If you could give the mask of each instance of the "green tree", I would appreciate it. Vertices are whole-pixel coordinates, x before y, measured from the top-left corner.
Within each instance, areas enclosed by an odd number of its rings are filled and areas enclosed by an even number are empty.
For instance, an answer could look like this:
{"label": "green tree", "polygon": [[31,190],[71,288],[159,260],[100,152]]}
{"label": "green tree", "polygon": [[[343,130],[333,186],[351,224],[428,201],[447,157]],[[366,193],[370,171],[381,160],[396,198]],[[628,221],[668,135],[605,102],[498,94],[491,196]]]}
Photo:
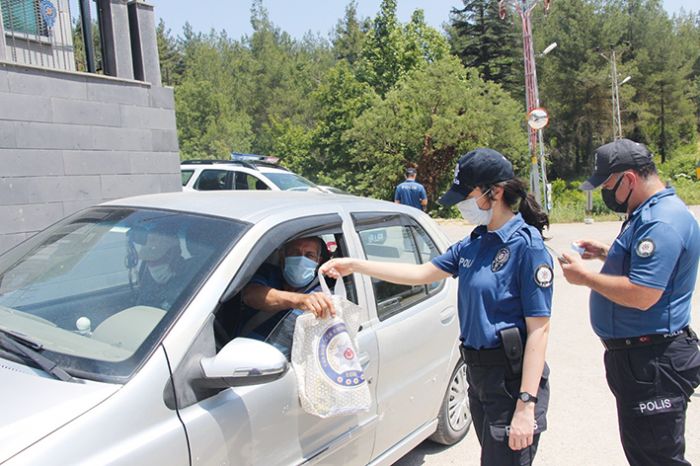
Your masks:
{"label": "green tree", "polygon": [[366,110],[356,121],[347,137],[353,142],[351,166],[352,185],[356,192],[386,199],[391,197],[395,184],[400,180],[404,167],[410,164],[418,167],[420,180],[425,186],[433,207],[437,195],[446,188],[452,177],[452,168],[459,155],[479,146],[493,147],[508,155],[520,171],[526,166],[526,135],[520,128],[521,114],[517,104],[497,85],[483,81],[474,70],[465,70],[456,59],[449,57],[432,64],[426,64],[408,73],[383,101]]}
{"label": "green tree", "polygon": [[156,35],[162,79],[163,84],[167,86],[172,86],[178,83],[184,70],[184,66],[177,39],[173,37],[170,29],[166,29],[165,23],[161,18],[155,31]]}
{"label": "green tree", "polygon": [[440,32],[426,24],[424,10],[418,9],[413,12],[410,22],[404,26],[403,31],[402,70],[405,72],[413,69],[425,63],[432,63],[440,60],[450,54],[450,49],[449,44],[445,38]]}
{"label": "green tree", "polygon": [[402,35],[396,15],[396,0],[382,0],[380,11],[375,18],[363,46],[358,72],[360,80],[369,84],[382,97],[394,86],[403,73],[402,62],[402,54],[403,50]]}
{"label": "green tree", "polygon": [[363,46],[369,25],[368,20],[362,21],[357,18],[357,4],[356,0],[352,0],[346,7],[344,17],[338,21],[332,35],[333,54],[337,60],[345,60],[352,65],[359,59],[362,52]]}
{"label": "green tree", "polygon": [[340,61],[337,65],[328,71],[318,87],[311,96],[314,103],[316,120],[310,157],[306,169],[316,173],[316,177],[321,183],[342,186],[350,186],[352,167],[350,162],[351,144],[347,137],[347,133],[353,126],[355,121],[363,112],[379,102],[379,98],[368,84],[360,82],[355,76],[349,64],[345,61]]}
{"label": "green tree", "polygon": [[177,110],[177,124],[181,155],[181,159],[227,159],[233,148],[243,151],[248,151],[251,147],[252,136],[249,117],[244,113],[233,109],[230,104],[230,100],[210,82],[186,79],[175,90]]}
{"label": "green tree", "polygon": [[450,15],[450,22],[447,30],[452,53],[459,57],[465,66],[477,68],[483,79],[499,83],[505,88],[512,92],[522,87],[523,78],[518,65],[522,60],[522,40],[512,21],[512,14],[504,20],[500,20],[498,2],[489,0],[463,0],[463,8],[452,8]]}

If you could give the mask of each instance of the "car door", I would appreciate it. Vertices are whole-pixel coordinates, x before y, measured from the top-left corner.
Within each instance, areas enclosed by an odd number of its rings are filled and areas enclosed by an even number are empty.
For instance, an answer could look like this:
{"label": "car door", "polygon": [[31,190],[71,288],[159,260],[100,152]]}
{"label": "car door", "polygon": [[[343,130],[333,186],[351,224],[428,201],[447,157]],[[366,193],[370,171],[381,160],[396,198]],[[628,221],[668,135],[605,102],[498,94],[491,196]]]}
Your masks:
{"label": "car door", "polygon": [[[378,320],[376,329],[381,369],[377,383],[376,392],[380,422],[378,427],[373,456],[380,454],[436,417],[446,387],[445,382],[458,333],[457,314],[452,285],[445,280],[424,286],[397,285],[372,278],[369,287],[373,292],[374,306]],[[419,223],[406,214],[368,213],[354,213],[352,217],[367,259],[390,262],[417,264],[424,263],[439,254],[436,243]]]}
{"label": "car door", "polygon": [[[187,383],[188,376],[173,372],[175,387],[180,386],[179,414],[186,428],[194,463],[215,464],[258,464],[262,465],[316,463],[330,464],[363,465],[369,461],[373,446],[376,421],[376,403],[366,412],[323,419],[305,413],[300,405],[294,369],[290,367],[289,371],[281,378],[272,382],[242,387],[227,388],[210,393],[194,388],[189,391],[183,385]],[[308,217],[273,228],[254,243],[243,266],[232,283],[233,293],[240,289],[235,280],[247,281],[269,253],[294,235],[295,229],[304,230],[304,236],[328,234],[335,234],[343,245],[340,217],[336,214],[316,217]],[[359,353],[367,380],[376,381],[378,364],[376,337],[372,326],[367,326],[358,333]],[[191,350],[193,361],[212,345],[214,317],[204,326]],[[368,304],[363,294],[358,292],[350,278],[348,296],[357,296],[359,304],[366,309]],[[310,229],[322,224],[324,230],[310,233]],[[366,314],[360,322],[365,322],[370,319]],[[231,254],[240,254],[240,250],[234,249]]]}

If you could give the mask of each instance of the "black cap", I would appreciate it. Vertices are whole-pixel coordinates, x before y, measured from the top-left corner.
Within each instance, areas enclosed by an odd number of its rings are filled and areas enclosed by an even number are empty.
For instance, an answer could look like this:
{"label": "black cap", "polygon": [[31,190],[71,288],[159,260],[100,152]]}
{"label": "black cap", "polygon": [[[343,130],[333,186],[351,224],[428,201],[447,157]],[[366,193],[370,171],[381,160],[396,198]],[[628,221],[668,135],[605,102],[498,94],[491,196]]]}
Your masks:
{"label": "black cap", "polygon": [[483,148],[478,148],[462,156],[459,160],[456,167],[452,186],[438,201],[441,205],[450,206],[464,200],[476,186],[485,186],[515,178],[511,162],[501,154],[493,149]]}
{"label": "black cap", "polygon": [[622,172],[626,170],[640,168],[649,164],[653,163],[652,155],[645,145],[626,139],[620,139],[599,147],[595,152],[595,162],[593,174],[579,188],[583,190],[592,190],[599,186],[614,173]]}
{"label": "black cap", "polygon": [[406,168],[405,172],[406,176],[413,176],[417,174],[417,170],[415,168],[409,167],[410,168]]}

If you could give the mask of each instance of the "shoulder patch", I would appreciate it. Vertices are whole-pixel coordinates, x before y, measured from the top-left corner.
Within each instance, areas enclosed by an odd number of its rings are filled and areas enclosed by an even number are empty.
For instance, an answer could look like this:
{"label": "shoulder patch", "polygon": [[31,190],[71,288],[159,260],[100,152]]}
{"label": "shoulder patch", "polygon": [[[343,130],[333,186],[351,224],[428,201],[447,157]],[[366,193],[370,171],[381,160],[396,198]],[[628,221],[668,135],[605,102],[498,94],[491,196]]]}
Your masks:
{"label": "shoulder patch", "polygon": [[553,272],[550,266],[546,264],[540,264],[535,271],[534,278],[535,282],[539,287],[546,288],[551,286],[553,281]]}
{"label": "shoulder patch", "polygon": [[491,265],[491,271],[495,273],[502,269],[503,267],[508,261],[510,257],[510,251],[508,247],[504,247],[499,249],[494,258]]}
{"label": "shoulder patch", "polygon": [[637,255],[642,258],[647,258],[653,255],[655,251],[655,244],[652,239],[648,238],[644,238],[639,241],[635,249]]}

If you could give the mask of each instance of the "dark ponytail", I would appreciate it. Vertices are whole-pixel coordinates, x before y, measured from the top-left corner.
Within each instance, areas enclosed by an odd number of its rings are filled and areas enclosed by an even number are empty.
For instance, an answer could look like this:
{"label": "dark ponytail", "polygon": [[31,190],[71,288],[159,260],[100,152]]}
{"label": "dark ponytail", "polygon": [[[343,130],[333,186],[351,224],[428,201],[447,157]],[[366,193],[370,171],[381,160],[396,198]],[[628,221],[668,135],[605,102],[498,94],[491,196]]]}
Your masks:
{"label": "dark ponytail", "polygon": [[513,209],[518,204],[518,210],[526,223],[534,227],[542,233],[544,228],[549,226],[549,220],[548,216],[542,209],[532,194],[528,194],[526,184],[519,177],[495,184],[504,188],[503,196],[504,202]]}

